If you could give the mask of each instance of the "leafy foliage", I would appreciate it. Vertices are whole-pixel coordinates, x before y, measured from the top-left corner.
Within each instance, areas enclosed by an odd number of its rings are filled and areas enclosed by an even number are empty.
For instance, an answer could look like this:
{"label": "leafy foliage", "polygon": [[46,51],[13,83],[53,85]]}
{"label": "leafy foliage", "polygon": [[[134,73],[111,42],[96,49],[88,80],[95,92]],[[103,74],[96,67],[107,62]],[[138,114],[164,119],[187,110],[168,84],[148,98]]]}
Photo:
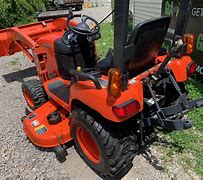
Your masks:
{"label": "leafy foliage", "polygon": [[21,24],[26,23],[33,21],[37,11],[41,11],[45,9],[45,0],[0,0],[0,28],[4,28],[13,26]]}

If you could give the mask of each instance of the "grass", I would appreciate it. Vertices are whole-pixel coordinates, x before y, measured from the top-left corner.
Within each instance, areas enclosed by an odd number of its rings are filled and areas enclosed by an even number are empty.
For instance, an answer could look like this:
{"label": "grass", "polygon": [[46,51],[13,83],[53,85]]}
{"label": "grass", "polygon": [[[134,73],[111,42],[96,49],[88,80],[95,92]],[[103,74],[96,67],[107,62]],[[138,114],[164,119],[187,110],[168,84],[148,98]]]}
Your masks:
{"label": "grass", "polygon": [[[176,152],[179,156],[181,164],[187,169],[191,169],[195,172],[201,176],[203,176],[203,120],[203,108],[199,108],[190,112],[189,115],[190,119],[192,119],[194,127],[193,129],[185,131],[177,132],[173,132],[169,135],[171,144],[175,144],[168,149],[168,153],[169,157],[171,157],[170,155]],[[188,91],[189,89],[189,94],[190,98],[195,99],[202,97],[203,97],[203,85],[198,83],[193,80],[189,80],[187,84],[186,84]]]}
{"label": "grass", "polygon": [[[187,87],[189,91],[191,99],[195,99],[203,97],[203,84],[198,83],[192,80],[191,80],[187,83]],[[190,113],[190,117],[194,120],[194,124],[197,129],[198,130],[202,132],[203,132],[203,108],[198,108],[200,109],[197,109]]]}
{"label": "grass", "polygon": [[108,50],[108,49],[113,47],[113,41],[114,37],[113,28],[111,23],[105,23],[101,25],[101,34],[102,38],[101,39],[97,41],[97,52],[99,56],[100,57],[104,57],[106,54]]}
{"label": "grass", "polygon": [[[203,108],[198,108],[200,109],[196,109],[189,113],[189,116],[193,121],[194,128],[186,131],[177,132],[173,132],[167,135],[162,135],[162,139],[170,144],[169,148],[165,148],[165,158],[163,158],[167,161],[171,161],[174,155],[178,156],[179,162],[186,170],[191,170],[197,174],[203,177]],[[101,30],[102,38],[97,43],[97,47],[98,55],[101,57],[105,56],[108,49],[113,46],[113,34],[112,27],[111,23],[105,23],[101,26]],[[203,85],[198,83],[193,80],[189,80],[189,81],[186,85],[189,92],[189,96],[193,99],[203,97]]]}

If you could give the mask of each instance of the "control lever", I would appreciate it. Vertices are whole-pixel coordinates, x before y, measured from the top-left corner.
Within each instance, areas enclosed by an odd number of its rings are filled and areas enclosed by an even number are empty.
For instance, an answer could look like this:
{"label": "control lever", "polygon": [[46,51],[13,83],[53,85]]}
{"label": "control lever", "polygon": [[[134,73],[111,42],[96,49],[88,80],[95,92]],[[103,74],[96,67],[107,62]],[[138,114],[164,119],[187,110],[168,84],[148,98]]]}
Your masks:
{"label": "control lever", "polygon": [[169,52],[169,53],[158,69],[152,77],[156,82],[159,78],[160,76],[160,75],[163,71],[171,59],[174,57],[175,53],[179,52],[178,51],[184,44],[182,39],[179,39],[179,40],[175,42],[175,44],[171,49]]}

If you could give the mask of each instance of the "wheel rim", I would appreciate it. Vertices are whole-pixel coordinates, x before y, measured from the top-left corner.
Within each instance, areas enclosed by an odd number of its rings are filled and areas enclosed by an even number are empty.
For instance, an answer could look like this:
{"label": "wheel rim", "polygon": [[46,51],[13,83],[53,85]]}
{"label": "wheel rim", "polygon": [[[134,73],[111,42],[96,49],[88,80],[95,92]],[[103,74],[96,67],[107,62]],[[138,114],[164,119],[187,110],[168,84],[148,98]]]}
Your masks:
{"label": "wheel rim", "polygon": [[28,105],[32,108],[34,108],[34,102],[30,94],[27,90],[24,90],[23,93],[26,101]]}
{"label": "wheel rim", "polygon": [[91,134],[84,128],[82,127],[78,127],[76,130],[76,134],[78,142],[81,148],[87,157],[94,163],[98,164],[101,160],[101,158],[99,150],[97,145]]}

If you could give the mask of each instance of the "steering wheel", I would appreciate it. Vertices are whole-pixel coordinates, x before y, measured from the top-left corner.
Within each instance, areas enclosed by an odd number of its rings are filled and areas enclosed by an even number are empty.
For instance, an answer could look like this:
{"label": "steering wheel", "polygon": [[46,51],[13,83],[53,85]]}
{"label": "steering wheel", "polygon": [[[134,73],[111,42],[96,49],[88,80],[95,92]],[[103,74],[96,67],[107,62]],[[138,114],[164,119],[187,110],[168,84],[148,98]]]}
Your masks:
{"label": "steering wheel", "polygon": [[[78,14],[70,16],[67,20],[67,24],[68,28],[77,34],[81,35],[90,36],[97,34],[100,30],[100,24],[93,18],[86,15],[85,15]],[[70,20],[72,20],[78,17],[82,18],[81,19],[81,22],[76,26],[72,26],[70,22]],[[94,28],[92,30],[90,27],[86,22],[88,21],[86,20],[89,20],[95,24]]]}

